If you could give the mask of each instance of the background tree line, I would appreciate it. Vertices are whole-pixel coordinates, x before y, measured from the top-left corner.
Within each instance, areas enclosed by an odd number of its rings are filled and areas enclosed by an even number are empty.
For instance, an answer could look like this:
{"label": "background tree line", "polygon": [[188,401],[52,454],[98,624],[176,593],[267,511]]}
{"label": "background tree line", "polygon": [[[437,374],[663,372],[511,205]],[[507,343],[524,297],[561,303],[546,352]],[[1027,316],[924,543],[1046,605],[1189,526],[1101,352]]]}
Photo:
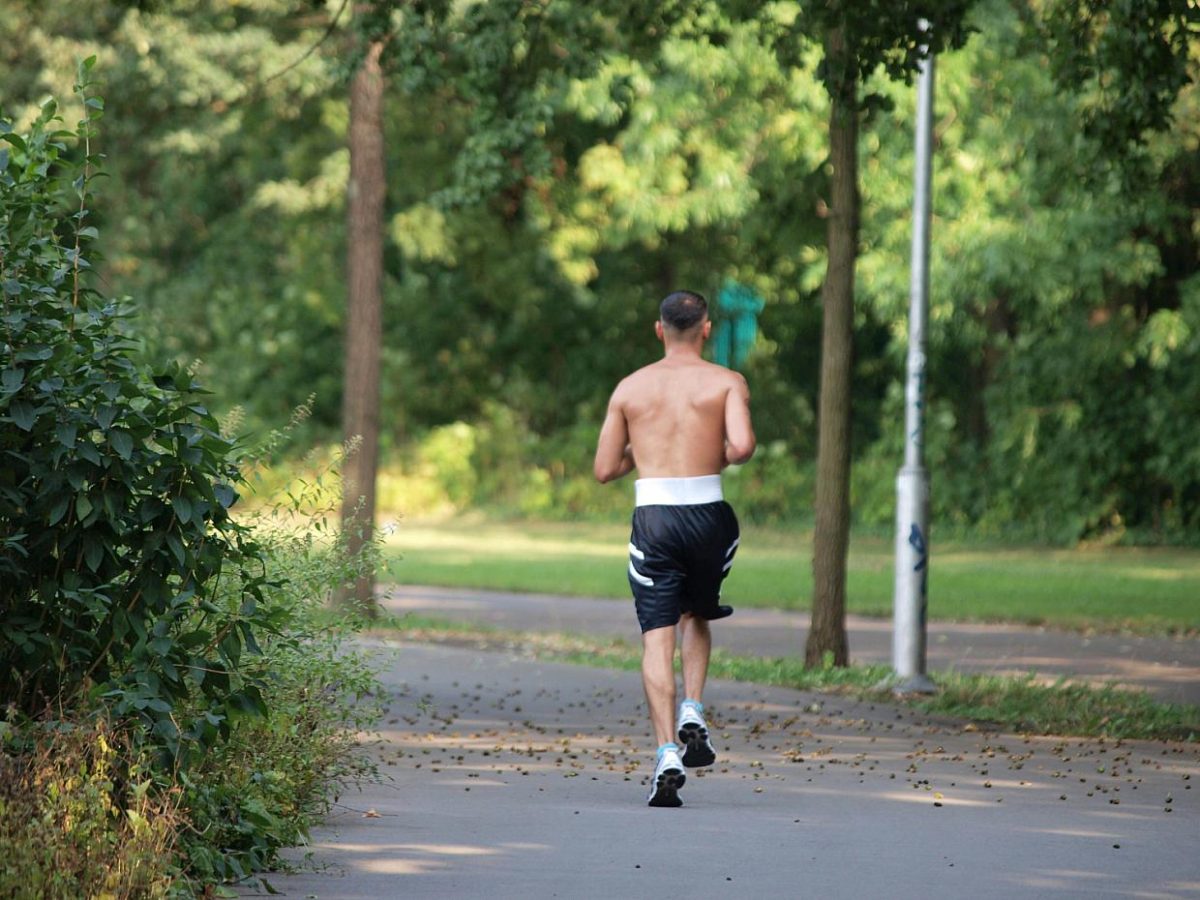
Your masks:
{"label": "background tree line", "polygon": [[[668,4],[647,42],[603,42],[604,24],[573,3],[550,25],[561,42],[525,42],[560,59],[554,78],[534,79],[554,61],[523,56],[519,16],[507,41],[459,41],[459,51],[443,53],[433,35],[448,5],[410,4],[392,50],[383,115],[387,172],[381,418],[385,465],[411,468],[432,458],[498,502],[520,493],[499,475],[543,472],[536,512],[586,511],[595,501],[578,483],[608,391],[622,374],[657,354],[649,326],[658,297],[680,284],[714,295],[728,279],[750,286],[766,299],[759,341],[747,365],[763,453],[752,514],[800,516],[811,504],[829,185],[829,96],[819,75],[823,46],[797,27],[792,4]],[[1194,540],[1200,532],[1200,255],[1197,91],[1189,83],[1173,101],[1173,125],[1114,122],[1155,106],[1113,77],[1095,79],[1064,46],[1050,3],[983,0],[969,11],[970,41],[940,59],[937,105],[928,420],[935,527],[1064,541],[1117,531],[1145,540]],[[109,294],[137,298],[133,328],[151,359],[201,360],[218,408],[241,405],[252,428],[270,428],[315,393],[306,443],[338,439],[345,298],[347,75],[359,58],[348,5],[264,0],[91,4],[8,3],[0,13],[5,108],[30,117],[38,99],[68,87],[75,60],[95,51],[108,105],[102,149],[109,159],[101,241]],[[899,455],[908,263],[913,90],[879,72],[866,79],[858,149],[861,227],[853,312],[852,511],[863,524],[887,524]],[[1196,70],[1195,42],[1144,4],[1139,14],[1169,39],[1183,39],[1188,72]],[[454,422],[473,425],[474,444],[443,447]],[[1149,61],[1140,87],[1171,67]],[[1106,34],[1076,34],[1103,49]]]}

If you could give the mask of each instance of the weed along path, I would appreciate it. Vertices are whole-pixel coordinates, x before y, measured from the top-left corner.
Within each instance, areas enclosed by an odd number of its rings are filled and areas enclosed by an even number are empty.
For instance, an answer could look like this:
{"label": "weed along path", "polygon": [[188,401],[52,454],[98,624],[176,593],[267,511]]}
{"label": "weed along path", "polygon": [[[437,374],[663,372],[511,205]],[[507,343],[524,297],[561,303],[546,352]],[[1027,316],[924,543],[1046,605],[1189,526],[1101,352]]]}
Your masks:
{"label": "weed along path", "polygon": [[[705,698],[719,758],[711,769],[689,771],[681,809],[651,809],[644,805],[652,754],[638,674],[541,661],[514,650],[377,641],[389,706],[376,752],[383,780],[345,793],[308,848],[292,853],[300,872],[267,876],[271,890],[302,898],[629,898],[670,896],[733,898],[764,896],[841,898],[1200,897],[1200,745],[1040,738],[997,733],[882,703],[725,681],[712,681]],[[245,885],[242,895],[267,894],[266,886]]]}
{"label": "weed along path", "polygon": [[[1050,680],[1062,676],[1095,682],[1112,682],[1145,690],[1161,700],[1200,706],[1200,638],[1079,633],[1049,628],[930,621],[927,656],[929,669],[1020,675],[1033,671]],[[380,599],[387,611],[396,615],[417,614],[461,622],[480,623],[515,631],[563,632],[640,640],[630,601],[494,592],[465,589],[400,585],[388,587]],[[810,614],[740,607],[733,616],[718,623],[713,629],[714,647],[738,654],[772,658],[801,655]],[[892,656],[892,621],[849,615],[848,634],[851,657],[854,663],[890,664]]]}

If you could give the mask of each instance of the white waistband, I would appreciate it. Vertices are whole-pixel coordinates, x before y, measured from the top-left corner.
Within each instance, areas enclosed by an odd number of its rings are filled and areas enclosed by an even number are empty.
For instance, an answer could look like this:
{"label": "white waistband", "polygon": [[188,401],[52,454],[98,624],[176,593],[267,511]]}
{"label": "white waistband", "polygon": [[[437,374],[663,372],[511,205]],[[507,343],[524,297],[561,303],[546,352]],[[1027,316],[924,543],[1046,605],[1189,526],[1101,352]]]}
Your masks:
{"label": "white waistband", "polygon": [[721,501],[723,498],[720,474],[702,476],[669,478],[645,478],[636,480],[635,484],[636,506],[660,505],[696,505]]}

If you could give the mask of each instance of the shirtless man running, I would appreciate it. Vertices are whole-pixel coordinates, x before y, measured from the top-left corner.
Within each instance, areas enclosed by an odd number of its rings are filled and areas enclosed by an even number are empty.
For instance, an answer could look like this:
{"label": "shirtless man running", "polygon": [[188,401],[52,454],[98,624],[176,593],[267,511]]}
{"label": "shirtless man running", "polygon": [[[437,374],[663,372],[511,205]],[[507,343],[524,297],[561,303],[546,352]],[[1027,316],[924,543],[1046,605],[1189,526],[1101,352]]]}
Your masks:
{"label": "shirtless man running", "polygon": [[[628,576],[643,637],[643,682],[659,752],[648,801],[650,806],[680,807],[678,792],[686,780],[685,767],[711,766],[716,759],[703,716],[702,696],[711,650],[710,621],[732,614],[732,608],[719,605],[721,583],[731,567],[739,539],[737,518],[722,496],[720,472],[726,465],[746,462],[757,447],[749,410],[749,390],[742,375],[701,359],[702,347],[711,330],[705,298],[690,291],[677,291],[663,299],[654,331],[665,347],[664,359],[639,369],[621,381],[611,397],[594,460],[594,476],[603,484],[637,469]],[[674,657],[679,625],[684,695],[676,720]]]}

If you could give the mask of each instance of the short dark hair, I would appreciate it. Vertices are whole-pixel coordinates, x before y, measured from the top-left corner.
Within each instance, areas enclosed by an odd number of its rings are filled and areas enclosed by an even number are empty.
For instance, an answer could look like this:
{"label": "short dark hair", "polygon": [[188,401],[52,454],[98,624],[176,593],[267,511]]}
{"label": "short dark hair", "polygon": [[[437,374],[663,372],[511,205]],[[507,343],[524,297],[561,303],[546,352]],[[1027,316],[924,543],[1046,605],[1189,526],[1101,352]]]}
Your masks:
{"label": "short dark hair", "polygon": [[678,332],[687,331],[702,321],[707,313],[707,302],[701,294],[686,290],[681,290],[669,294],[660,304],[660,320],[667,326]]}

